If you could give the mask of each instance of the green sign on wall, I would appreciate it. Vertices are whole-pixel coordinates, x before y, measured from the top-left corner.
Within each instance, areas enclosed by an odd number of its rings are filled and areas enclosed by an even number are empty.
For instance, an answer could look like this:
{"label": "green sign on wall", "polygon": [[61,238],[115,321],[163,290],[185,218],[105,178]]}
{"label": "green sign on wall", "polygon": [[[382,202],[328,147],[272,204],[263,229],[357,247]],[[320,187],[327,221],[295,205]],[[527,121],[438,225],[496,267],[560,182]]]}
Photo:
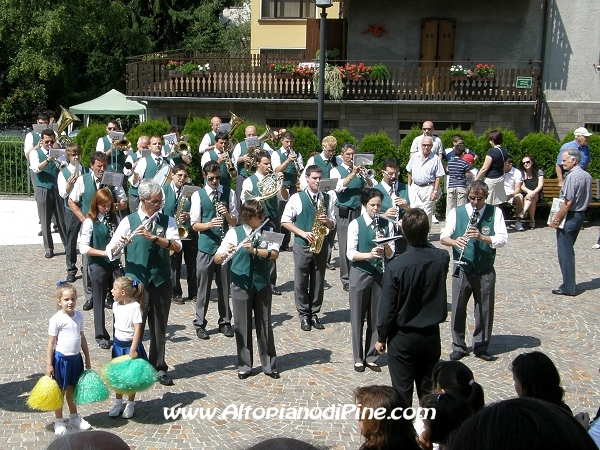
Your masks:
{"label": "green sign on wall", "polygon": [[518,76],[516,80],[516,83],[515,87],[518,88],[527,89],[531,89],[532,87],[532,81],[533,81],[532,77],[528,77]]}

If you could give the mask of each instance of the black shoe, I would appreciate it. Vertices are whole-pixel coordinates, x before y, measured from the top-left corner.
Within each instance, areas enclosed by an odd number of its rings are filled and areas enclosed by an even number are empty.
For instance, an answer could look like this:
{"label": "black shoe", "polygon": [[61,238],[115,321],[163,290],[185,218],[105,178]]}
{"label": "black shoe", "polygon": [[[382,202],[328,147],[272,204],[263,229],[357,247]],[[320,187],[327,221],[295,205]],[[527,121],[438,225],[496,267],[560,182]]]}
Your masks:
{"label": "black shoe", "polygon": [[361,373],[365,371],[365,369],[364,364],[356,363],[355,363],[353,367],[356,372],[360,372]]}
{"label": "black shoe", "polygon": [[85,302],[82,308],[84,311],[88,311],[92,309],[93,309],[93,302],[90,300],[89,300]]}
{"label": "black shoe", "polygon": [[330,263],[327,263],[326,266],[327,269],[330,270],[336,270],[336,266]]}
{"label": "black shoe", "polygon": [[344,284],[343,286],[343,290],[347,292],[349,292],[349,286],[348,284]]}
{"label": "black shoe", "polygon": [[172,378],[166,374],[162,374],[164,375],[159,376],[158,380],[160,384],[167,386],[171,386],[174,384]]}
{"label": "black shoe", "polygon": [[111,346],[109,342],[103,341],[99,343],[99,347],[106,350],[111,348]]}
{"label": "black shoe", "polygon": [[301,320],[301,330],[304,331],[311,331],[311,325],[309,321],[308,317],[303,317]]}
{"label": "black shoe", "polygon": [[232,329],[231,325],[226,323],[219,326],[219,331],[227,337],[233,337],[234,335],[233,329]]}
{"label": "black shoe", "polygon": [[570,294],[563,291],[559,289],[554,289],[550,292],[555,295],[575,296],[577,294]]}
{"label": "black shoe", "polygon": [[368,363],[367,362],[366,367],[375,372],[381,372],[381,367],[379,366],[375,363]]}
{"label": "black shoe", "polygon": [[274,295],[281,296],[282,294],[283,293],[274,286],[272,286],[272,294]]}
{"label": "black shoe", "polygon": [[274,371],[270,373],[265,373],[265,375],[273,379],[280,379],[280,376],[278,372],[276,371]]}
{"label": "black shoe", "polygon": [[238,374],[238,378],[243,380],[248,378],[251,374],[250,372],[239,372]]}
{"label": "black shoe", "polygon": [[479,352],[474,352],[474,356],[481,359],[485,361],[492,361],[496,360],[496,357],[493,356],[488,352],[484,350]]}
{"label": "black shoe", "polygon": [[321,330],[325,328],[320,321],[318,317],[319,316],[314,315],[311,319],[311,323],[314,328]]}
{"label": "black shoe", "polygon": [[45,253],[45,257],[46,259],[50,259],[54,257],[54,255],[53,251],[50,251]]}
{"label": "black shoe", "polygon": [[201,327],[196,330],[197,337],[200,339],[206,340],[210,339],[210,337],[206,331],[205,328]]}
{"label": "black shoe", "polygon": [[74,283],[76,281],[76,277],[75,274],[69,273],[67,276],[66,281],[69,283]]}
{"label": "black shoe", "polygon": [[54,225],[53,228],[52,233],[58,233],[58,229],[56,225]]}
{"label": "black shoe", "polygon": [[184,305],[185,303],[182,297],[175,297],[172,299],[172,303],[179,305]]}
{"label": "black shoe", "polygon": [[458,350],[454,350],[449,356],[450,359],[454,361],[457,361],[468,355],[468,353],[459,351]]}
{"label": "black shoe", "polygon": [[104,308],[107,309],[112,309],[113,305],[113,303],[111,302],[105,302],[104,304]]}
{"label": "black shoe", "polygon": [[42,236],[43,234],[41,230],[38,232],[38,236]]}

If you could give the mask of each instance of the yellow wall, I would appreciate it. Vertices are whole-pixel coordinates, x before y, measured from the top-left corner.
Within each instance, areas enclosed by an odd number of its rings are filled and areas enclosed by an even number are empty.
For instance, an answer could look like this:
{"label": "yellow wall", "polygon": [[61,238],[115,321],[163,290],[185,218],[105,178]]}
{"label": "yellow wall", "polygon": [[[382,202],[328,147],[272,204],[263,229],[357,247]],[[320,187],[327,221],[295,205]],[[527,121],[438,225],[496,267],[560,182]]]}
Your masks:
{"label": "yellow wall", "polygon": [[[251,8],[251,50],[253,54],[259,54],[261,48],[276,49],[305,49],[306,45],[306,19],[260,19],[261,15],[261,0],[253,0]],[[327,9],[327,18],[339,18],[339,3],[335,2],[333,6]],[[320,17],[320,9],[315,6],[316,10],[316,18]]]}

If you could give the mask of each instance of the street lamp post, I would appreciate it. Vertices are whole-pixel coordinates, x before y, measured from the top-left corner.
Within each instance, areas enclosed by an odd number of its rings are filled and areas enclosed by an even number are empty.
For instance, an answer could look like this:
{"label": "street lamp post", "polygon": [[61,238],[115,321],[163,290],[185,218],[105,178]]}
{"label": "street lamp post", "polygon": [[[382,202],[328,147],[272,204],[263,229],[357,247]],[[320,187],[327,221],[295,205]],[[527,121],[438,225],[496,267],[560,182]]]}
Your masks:
{"label": "street lamp post", "polygon": [[326,9],[332,6],[333,0],[316,0],[316,6],[321,8],[320,35],[320,47],[319,69],[318,101],[318,124],[317,135],[320,143],[323,138],[324,106],[324,87],[325,65],[326,41]]}

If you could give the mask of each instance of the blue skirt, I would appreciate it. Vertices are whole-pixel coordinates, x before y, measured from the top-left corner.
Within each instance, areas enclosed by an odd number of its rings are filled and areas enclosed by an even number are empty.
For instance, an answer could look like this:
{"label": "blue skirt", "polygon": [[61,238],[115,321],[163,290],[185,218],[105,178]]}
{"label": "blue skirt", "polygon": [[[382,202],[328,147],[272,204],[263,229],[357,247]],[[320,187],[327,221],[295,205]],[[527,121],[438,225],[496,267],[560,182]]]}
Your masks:
{"label": "blue skirt", "polygon": [[[112,353],[112,357],[114,358],[125,355],[129,355],[131,345],[133,341],[121,341],[115,338],[113,341]],[[141,339],[136,348],[139,357],[147,361],[148,361],[148,358]]]}
{"label": "blue skirt", "polygon": [[70,356],[66,356],[56,350],[54,353],[54,376],[61,390],[66,390],[67,386],[76,386],[80,376],[84,369],[83,359],[81,353]]}

